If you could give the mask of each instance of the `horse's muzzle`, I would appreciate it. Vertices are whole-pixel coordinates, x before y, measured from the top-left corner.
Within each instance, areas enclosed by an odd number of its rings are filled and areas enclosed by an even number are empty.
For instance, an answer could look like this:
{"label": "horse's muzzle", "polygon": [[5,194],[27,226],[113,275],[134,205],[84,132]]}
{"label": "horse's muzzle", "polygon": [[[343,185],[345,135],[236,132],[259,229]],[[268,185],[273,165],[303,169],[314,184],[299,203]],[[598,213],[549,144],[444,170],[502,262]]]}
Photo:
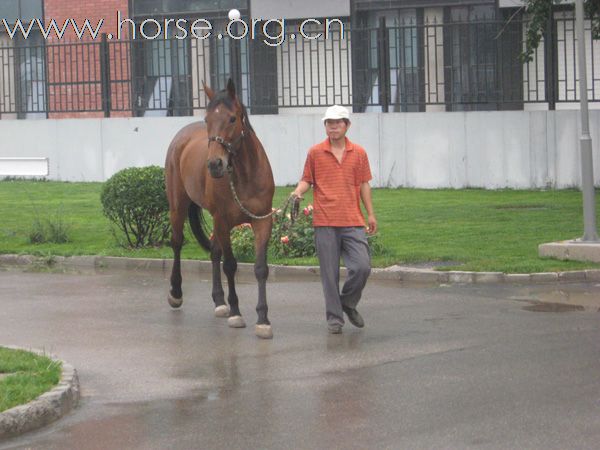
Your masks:
{"label": "horse's muzzle", "polygon": [[224,167],[223,160],[220,158],[216,158],[208,161],[208,169],[210,173],[210,175],[214,178],[219,178],[223,177],[225,172]]}

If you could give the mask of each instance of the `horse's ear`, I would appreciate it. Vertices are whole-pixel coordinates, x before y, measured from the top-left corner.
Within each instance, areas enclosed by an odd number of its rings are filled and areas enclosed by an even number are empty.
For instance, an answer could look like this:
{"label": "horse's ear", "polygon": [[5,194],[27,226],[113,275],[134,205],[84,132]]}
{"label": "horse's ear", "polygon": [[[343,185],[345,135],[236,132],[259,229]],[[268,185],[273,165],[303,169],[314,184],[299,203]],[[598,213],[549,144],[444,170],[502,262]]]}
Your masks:
{"label": "horse's ear", "polygon": [[210,101],[211,100],[212,100],[214,96],[214,91],[203,81],[202,80],[203,89]]}
{"label": "horse's ear", "polygon": [[229,95],[231,99],[235,99],[236,95],[235,88],[235,86],[233,81],[230,77],[227,84],[227,90]]}

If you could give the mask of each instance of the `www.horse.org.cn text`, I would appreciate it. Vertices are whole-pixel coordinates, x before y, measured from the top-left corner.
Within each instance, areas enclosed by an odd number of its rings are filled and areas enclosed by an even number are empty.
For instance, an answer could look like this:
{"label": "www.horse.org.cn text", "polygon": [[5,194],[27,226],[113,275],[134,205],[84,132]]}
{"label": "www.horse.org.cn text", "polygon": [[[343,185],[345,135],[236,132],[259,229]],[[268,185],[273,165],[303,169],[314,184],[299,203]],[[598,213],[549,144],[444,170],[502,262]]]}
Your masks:
{"label": "www.horse.org.cn text", "polygon": [[[222,30],[216,29],[211,20],[203,19],[166,18],[160,21],[152,18],[139,21],[124,17],[121,12],[117,10],[117,26],[116,33],[107,33],[108,40],[146,40],[175,39],[179,40],[192,39],[204,40],[209,38],[242,40],[247,39],[259,39],[267,45],[275,47],[281,45],[288,40],[311,40],[336,38],[344,40],[345,36],[344,23],[339,19],[306,19],[299,23],[287,26],[286,19],[269,19],[253,18],[246,20],[242,18],[235,18],[227,22]],[[5,18],[0,18],[0,33],[5,32],[12,39],[19,36],[25,39],[39,32],[44,39],[61,39],[73,36],[80,40],[100,39],[103,33],[104,19],[100,19],[94,24],[87,18],[83,22],[68,18],[61,22],[51,19],[45,21],[34,19],[28,22],[19,19],[15,22],[10,22]]]}

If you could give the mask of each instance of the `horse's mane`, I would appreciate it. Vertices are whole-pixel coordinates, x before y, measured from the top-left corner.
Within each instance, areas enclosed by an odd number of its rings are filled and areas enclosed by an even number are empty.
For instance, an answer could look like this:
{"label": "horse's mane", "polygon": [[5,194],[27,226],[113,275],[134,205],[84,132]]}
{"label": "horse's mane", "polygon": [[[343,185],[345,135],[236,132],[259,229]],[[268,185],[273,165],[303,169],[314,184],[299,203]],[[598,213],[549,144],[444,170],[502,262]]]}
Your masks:
{"label": "horse's mane", "polygon": [[[227,90],[222,90],[217,93],[209,103],[206,110],[211,110],[215,108],[220,104],[224,105],[229,109],[233,109],[234,107],[233,99],[232,99]],[[241,105],[243,122],[249,129],[250,131],[254,133],[254,129],[250,123],[246,108],[244,104],[238,99],[239,104]]]}

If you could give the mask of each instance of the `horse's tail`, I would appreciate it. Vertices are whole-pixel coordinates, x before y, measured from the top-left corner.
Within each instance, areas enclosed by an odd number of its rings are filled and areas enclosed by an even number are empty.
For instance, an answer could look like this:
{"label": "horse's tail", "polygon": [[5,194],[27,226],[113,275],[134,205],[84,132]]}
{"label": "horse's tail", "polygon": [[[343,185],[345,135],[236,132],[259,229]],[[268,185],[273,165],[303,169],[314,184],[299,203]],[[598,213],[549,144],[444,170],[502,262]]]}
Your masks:
{"label": "horse's tail", "polygon": [[189,206],[188,212],[188,216],[191,228],[191,229],[199,244],[206,250],[210,252],[212,248],[211,242],[206,233],[206,222],[202,214],[202,208],[193,202]]}

